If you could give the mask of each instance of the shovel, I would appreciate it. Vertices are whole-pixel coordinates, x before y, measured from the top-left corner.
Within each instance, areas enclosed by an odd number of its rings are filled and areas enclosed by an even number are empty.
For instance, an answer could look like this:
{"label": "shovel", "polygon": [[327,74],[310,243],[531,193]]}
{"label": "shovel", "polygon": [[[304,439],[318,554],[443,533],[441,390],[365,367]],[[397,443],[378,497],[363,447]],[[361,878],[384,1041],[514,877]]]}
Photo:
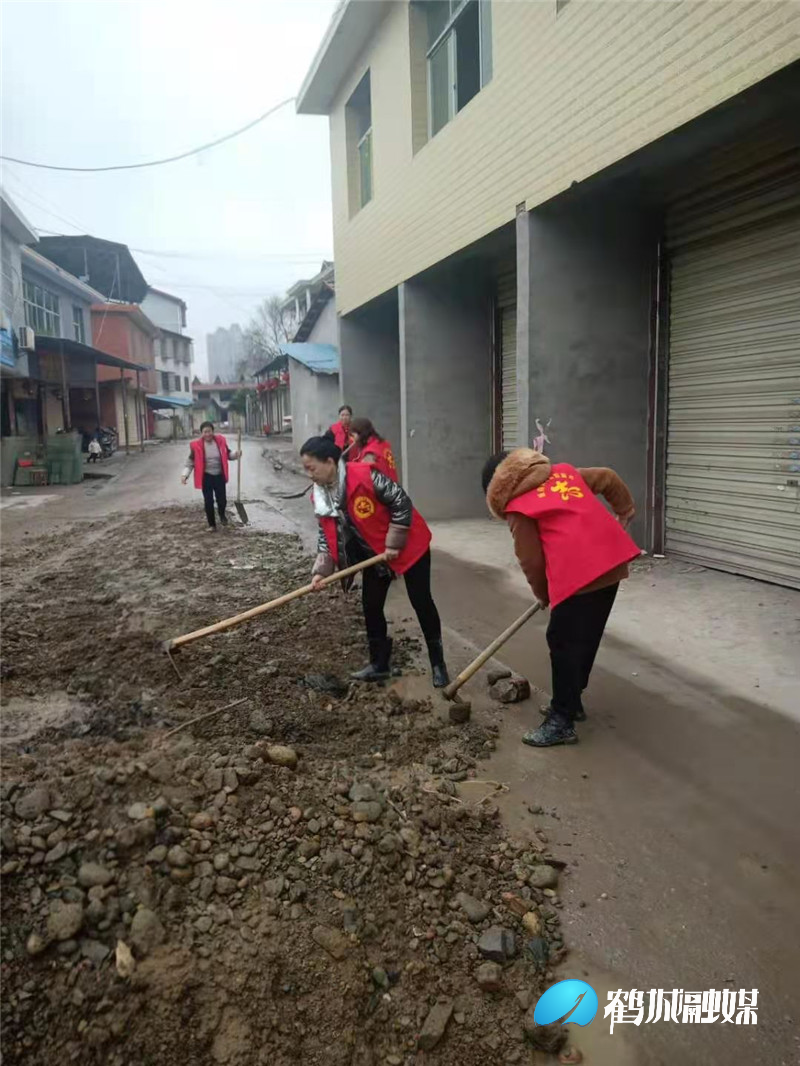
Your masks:
{"label": "shovel", "polygon": [[535,614],[542,609],[542,604],[537,601],[532,605],[504,631],[471,663],[447,686],[441,690],[446,699],[460,701],[457,696],[458,691],[525,623]]}
{"label": "shovel", "polygon": [[[226,630],[308,594],[313,591],[313,586],[308,584],[261,605],[255,607],[235,616],[184,635],[163,642],[162,647],[167,653],[209,635]],[[377,564],[386,562],[387,554],[383,553],[340,571],[322,580],[319,587],[325,587]]]}
{"label": "shovel", "polygon": [[237,466],[237,494],[235,504],[236,511],[243,525],[249,524],[249,519],[244,505],[241,501],[241,480],[242,458],[241,452],[242,438],[241,428],[238,433],[238,444],[237,448],[239,455]]}

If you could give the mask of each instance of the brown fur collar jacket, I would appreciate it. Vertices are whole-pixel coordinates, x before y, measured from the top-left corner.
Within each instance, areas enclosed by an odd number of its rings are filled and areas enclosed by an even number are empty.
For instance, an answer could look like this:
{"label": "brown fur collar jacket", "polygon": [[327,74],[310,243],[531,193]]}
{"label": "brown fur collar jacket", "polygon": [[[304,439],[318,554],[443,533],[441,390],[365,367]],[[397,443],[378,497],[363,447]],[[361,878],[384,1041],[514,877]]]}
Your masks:
{"label": "brown fur collar jacket", "polygon": [[[536,520],[521,514],[513,513],[506,515],[505,510],[511,500],[538,487],[547,480],[551,472],[551,464],[547,457],[531,449],[519,449],[510,453],[497,468],[487,491],[487,504],[492,515],[507,520],[513,537],[516,556],[536,598],[546,606],[549,602],[546,573],[546,562]],[[635,515],[633,498],[626,484],[613,470],[606,468],[576,468],[593,493],[604,497],[625,527]],[[628,576],[628,565],[623,565],[613,569],[580,591],[585,593],[614,584]]]}

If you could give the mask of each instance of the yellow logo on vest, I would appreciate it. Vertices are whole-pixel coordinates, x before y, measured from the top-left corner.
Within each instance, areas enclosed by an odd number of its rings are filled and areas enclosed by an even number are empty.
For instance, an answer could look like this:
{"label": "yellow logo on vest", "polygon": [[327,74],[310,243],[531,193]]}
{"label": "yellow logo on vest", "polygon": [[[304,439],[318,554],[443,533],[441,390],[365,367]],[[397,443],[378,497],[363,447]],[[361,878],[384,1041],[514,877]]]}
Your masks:
{"label": "yellow logo on vest", "polygon": [[563,501],[567,501],[571,498],[582,498],[584,495],[580,487],[576,485],[570,485],[569,482],[574,480],[574,475],[570,474],[552,474],[548,480],[537,489],[537,498],[545,498],[548,484],[550,492],[560,495]]}
{"label": "yellow logo on vest", "polygon": [[353,510],[356,517],[362,520],[366,520],[374,515],[376,509],[373,501],[369,497],[361,495],[356,497],[353,504]]}
{"label": "yellow logo on vest", "polygon": [[396,470],[396,463],[393,454],[391,450],[387,448],[385,454],[385,458],[388,465],[392,470]]}

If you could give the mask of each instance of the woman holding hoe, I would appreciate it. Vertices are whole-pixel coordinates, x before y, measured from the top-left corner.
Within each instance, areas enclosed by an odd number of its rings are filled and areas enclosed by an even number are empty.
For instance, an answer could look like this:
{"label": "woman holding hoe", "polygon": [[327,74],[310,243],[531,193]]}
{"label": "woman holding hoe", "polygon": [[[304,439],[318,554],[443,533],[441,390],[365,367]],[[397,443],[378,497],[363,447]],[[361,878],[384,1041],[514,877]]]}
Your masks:
{"label": "woman holding hoe", "polygon": [[210,532],[216,532],[214,505],[215,496],[221,524],[227,526],[226,507],[226,485],[229,474],[229,460],[239,460],[241,451],[231,451],[224,436],[215,433],[213,423],[205,420],[201,426],[201,438],[191,441],[189,456],[181,479],[183,484],[187,483],[190,474],[194,471],[194,481],[195,487],[202,490],[206,515]]}
{"label": "woman holding hoe", "polygon": [[393,577],[403,575],[409,598],[419,621],[428,648],[434,687],[444,687],[449,680],[444,658],[440,617],[431,594],[430,530],[404,491],[395,481],[365,463],[343,461],[340,450],[328,437],[312,437],[301,447],[301,455],[306,472],[313,483],[312,501],[319,524],[318,553],[313,570],[312,584],[316,587],[336,570],[385,552],[388,562],[364,570],[362,576],[362,603],[367,632],[370,660],[368,667],[352,675],[354,680],[381,681],[391,677],[392,640],[388,637],[384,606]]}

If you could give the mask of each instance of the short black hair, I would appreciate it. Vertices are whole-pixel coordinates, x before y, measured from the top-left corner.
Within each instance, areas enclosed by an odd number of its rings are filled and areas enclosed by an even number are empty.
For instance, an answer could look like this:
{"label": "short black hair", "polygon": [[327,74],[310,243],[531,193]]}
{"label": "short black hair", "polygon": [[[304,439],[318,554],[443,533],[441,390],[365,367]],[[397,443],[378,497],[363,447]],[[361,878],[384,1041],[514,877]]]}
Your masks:
{"label": "short black hair", "polygon": [[324,461],[331,459],[338,464],[341,457],[341,449],[332,441],[329,438],[321,436],[315,436],[308,439],[302,446],[300,450],[300,455],[313,457],[320,461]]}
{"label": "short black hair", "polygon": [[337,413],[340,414],[344,411],[347,411],[352,417],[353,413],[353,410],[351,406],[347,404],[342,404],[339,408]]}
{"label": "short black hair", "polygon": [[483,491],[486,493],[498,466],[505,460],[509,452],[506,450],[495,454],[488,459],[485,464],[482,471],[481,480]]}
{"label": "short black hair", "polygon": [[213,422],[207,420],[201,423],[200,428],[200,433],[207,426],[213,430],[214,426]]}

